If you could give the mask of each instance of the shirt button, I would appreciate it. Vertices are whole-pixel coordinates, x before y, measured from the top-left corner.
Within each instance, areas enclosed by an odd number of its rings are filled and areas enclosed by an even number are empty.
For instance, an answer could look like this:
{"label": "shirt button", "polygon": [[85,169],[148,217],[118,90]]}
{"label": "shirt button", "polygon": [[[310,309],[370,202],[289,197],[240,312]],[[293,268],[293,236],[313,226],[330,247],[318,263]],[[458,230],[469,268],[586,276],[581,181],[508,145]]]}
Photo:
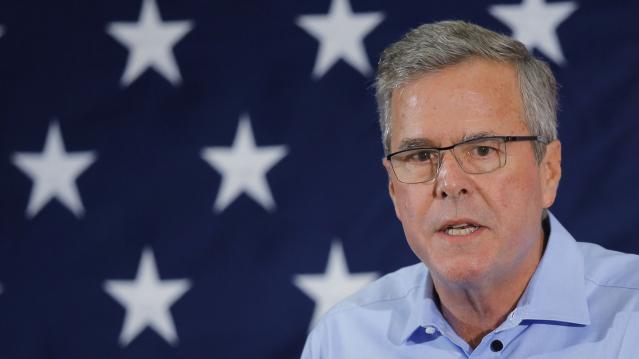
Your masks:
{"label": "shirt button", "polygon": [[516,312],[514,311],[509,314],[508,319],[511,321],[515,321],[517,317],[516,316]]}
{"label": "shirt button", "polygon": [[490,349],[494,352],[498,352],[502,350],[503,348],[503,343],[499,340],[493,340],[490,345]]}
{"label": "shirt button", "polygon": [[436,328],[432,326],[428,326],[424,328],[424,332],[429,335],[431,335],[435,333],[436,332]]}

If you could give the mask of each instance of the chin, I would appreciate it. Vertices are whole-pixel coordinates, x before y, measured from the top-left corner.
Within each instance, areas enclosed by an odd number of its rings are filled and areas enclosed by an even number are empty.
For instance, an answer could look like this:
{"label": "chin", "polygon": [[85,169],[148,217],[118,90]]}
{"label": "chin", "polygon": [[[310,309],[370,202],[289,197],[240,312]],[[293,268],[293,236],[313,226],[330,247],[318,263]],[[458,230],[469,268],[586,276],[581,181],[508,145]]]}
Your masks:
{"label": "chin", "polygon": [[470,286],[474,286],[481,285],[486,278],[489,271],[489,266],[484,259],[477,259],[459,258],[455,260],[448,260],[444,263],[437,263],[428,266],[431,271],[433,276],[437,276],[440,281],[444,281],[449,284],[453,285]]}

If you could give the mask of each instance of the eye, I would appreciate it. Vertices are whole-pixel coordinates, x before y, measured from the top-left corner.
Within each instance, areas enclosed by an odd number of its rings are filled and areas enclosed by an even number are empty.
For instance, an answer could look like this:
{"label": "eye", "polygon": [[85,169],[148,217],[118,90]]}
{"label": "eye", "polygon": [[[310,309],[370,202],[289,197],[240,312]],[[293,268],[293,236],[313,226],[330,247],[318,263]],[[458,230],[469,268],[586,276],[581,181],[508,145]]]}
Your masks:
{"label": "eye", "polygon": [[435,160],[435,154],[433,151],[423,150],[416,150],[414,151],[408,152],[406,155],[406,159],[408,162],[417,163],[429,163]]}
{"label": "eye", "polygon": [[491,141],[482,141],[482,142],[469,145],[465,150],[469,159],[484,160],[499,158],[501,150],[498,143],[491,143]]}
{"label": "eye", "polygon": [[432,151],[418,150],[415,151],[408,154],[407,155],[407,160],[411,162],[425,162],[432,161],[434,157]]}
{"label": "eye", "polygon": [[487,146],[478,146],[473,149],[473,155],[480,157],[485,157],[490,155],[496,152],[498,150],[497,149]]}
{"label": "eye", "polygon": [[436,160],[437,152],[435,151],[423,149],[417,149],[415,150],[407,151],[402,153],[395,157],[396,160],[407,163],[416,164],[427,164],[431,163]]}

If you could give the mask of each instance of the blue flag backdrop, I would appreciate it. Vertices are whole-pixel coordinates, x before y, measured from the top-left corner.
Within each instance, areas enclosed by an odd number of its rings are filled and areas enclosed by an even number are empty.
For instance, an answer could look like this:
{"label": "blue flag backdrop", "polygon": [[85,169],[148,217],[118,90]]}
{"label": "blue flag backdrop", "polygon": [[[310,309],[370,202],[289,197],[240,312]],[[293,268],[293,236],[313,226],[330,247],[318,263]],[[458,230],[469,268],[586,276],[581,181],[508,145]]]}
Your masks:
{"label": "blue flag backdrop", "polygon": [[382,50],[411,28],[434,20],[464,19],[516,37],[551,65],[561,85],[559,118],[564,170],[558,198],[552,210],[578,240],[600,243],[611,249],[639,253],[636,235],[639,171],[636,158],[639,144],[639,27],[635,26],[639,5],[632,1],[458,0],[443,2],[406,0],[393,2],[349,0],[279,1],[215,1],[128,0],[124,1],[2,2],[0,12],[0,358],[297,358],[311,325],[332,304],[381,275],[417,261],[407,245],[388,196],[372,86],[375,66]]}

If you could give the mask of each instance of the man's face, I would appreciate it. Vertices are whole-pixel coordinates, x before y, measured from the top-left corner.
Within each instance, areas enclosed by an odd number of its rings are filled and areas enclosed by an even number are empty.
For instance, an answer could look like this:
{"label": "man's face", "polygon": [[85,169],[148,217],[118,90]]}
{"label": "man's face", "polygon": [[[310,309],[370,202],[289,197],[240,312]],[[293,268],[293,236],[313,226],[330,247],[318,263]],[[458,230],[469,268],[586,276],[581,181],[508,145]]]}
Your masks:
{"label": "man's face", "polygon": [[[534,270],[542,253],[543,235],[540,223],[542,211],[553,203],[560,175],[560,143],[556,141],[547,146],[547,152],[540,166],[535,160],[533,148],[529,142],[508,142],[506,166],[489,173],[479,174],[466,174],[448,151],[444,152],[442,165],[436,178],[428,183],[405,184],[398,181],[386,159],[384,164],[390,176],[389,189],[397,216],[402,224],[409,244],[414,252],[430,269],[435,280],[444,283],[466,285],[481,285],[491,281],[505,280],[520,273]],[[501,135],[530,135],[529,131],[523,121],[524,113],[515,69],[511,65],[478,59],[473,59],[421,77],[393,91],[391,105],[392,122],[391,131],[391,152],[401,150],[406,142],[423,141],[425,147],[441,147],[451,145],[478,134]],[[448,226],[465,224],[477,225],[479,229],[469,234],[447,231]]]}

